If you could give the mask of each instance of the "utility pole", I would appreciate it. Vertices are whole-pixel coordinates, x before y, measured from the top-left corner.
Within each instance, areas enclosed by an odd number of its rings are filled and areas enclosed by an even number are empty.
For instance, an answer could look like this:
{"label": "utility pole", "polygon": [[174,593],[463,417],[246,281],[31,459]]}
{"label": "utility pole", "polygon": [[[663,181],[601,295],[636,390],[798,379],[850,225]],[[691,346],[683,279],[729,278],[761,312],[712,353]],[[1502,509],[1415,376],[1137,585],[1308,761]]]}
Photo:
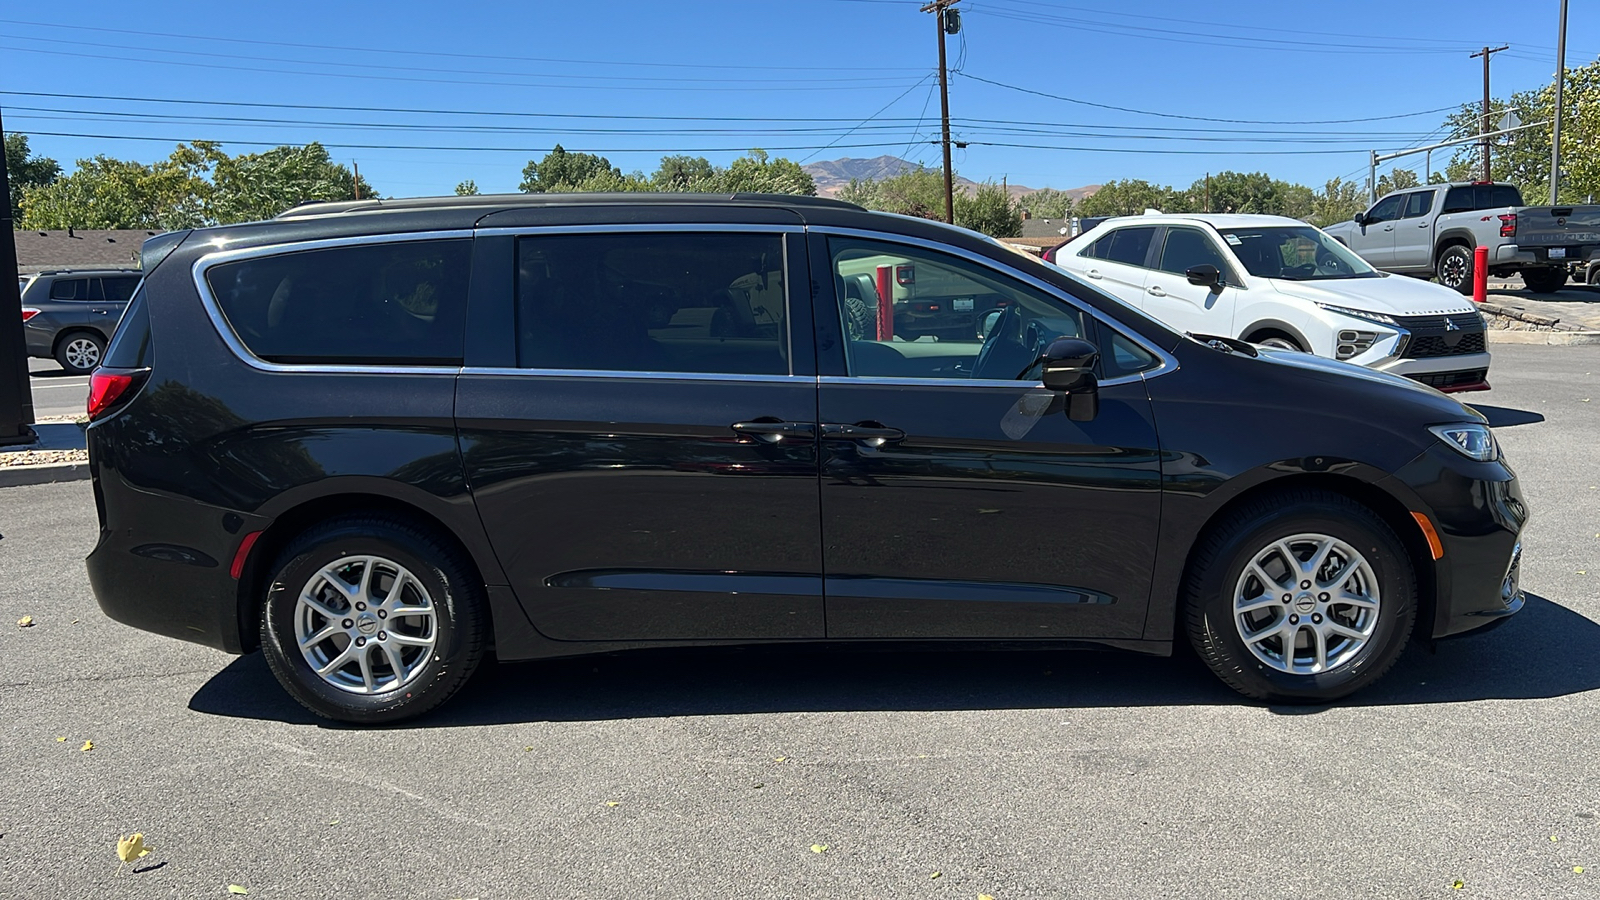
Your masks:
{"label": "utility pole", "polygon": [[1208,215],[1211,211],[1211,185],[1209,171],[1205,177],[1205,187],[1204,210]]}
{"label": "utility pole", "polygon": [[361,200],[359,168],[358,162],[352,160],[353,173],[354,195],[355,200]]}
{"label": "utility pole", "polygon": [[[14,272],[18,267],[10,198],[9,175],[4,159],[0,157],[0,213],[0,444],[28,443],[35,437],[30,427],[34,420],[34,410],[29,379],[25,338],[23,330],[19,287],[7,272]],[[0,123],[0,137],[5,133]]]}
{"label": "utility pole", "polygon": [[1552,151],[1550,193],[1550,205],[1558,205],[1558,195],[1561,177],[1560,166],[1560,144],[1563,109],[1563,86],[1565,71],[1565,48],[1568,4],[1567,0],[1561,0],[1560,6],[1557,51],[1557,69],[1555,77],[1554,114],[1552,121]]}
{"label": "utility pole", "polygon": [[943,170],[945,203],[945,222],[953,224],[953,174],[952,170],[948,86],[946,67],[946,35],[959,32],[960,26],[960,15],[951,8],[960,0],[935,0],[921,7],[921,12],[934,12],[938,39],[939,84],[941,100]]}
{"label": "utility pole", "polygon": [[1483,103],[1480,127],[1481,143],[1481,181],[1491,181],[1490,142],[1487,136],[1491,130],[1490,119],[1491,96],[1490,91],[1490,58],[1492,54],[1509,49],[1509,44],[1496,48],[1484,47],[1481,52],[1471,54],[1470,58],[1483,57]]}

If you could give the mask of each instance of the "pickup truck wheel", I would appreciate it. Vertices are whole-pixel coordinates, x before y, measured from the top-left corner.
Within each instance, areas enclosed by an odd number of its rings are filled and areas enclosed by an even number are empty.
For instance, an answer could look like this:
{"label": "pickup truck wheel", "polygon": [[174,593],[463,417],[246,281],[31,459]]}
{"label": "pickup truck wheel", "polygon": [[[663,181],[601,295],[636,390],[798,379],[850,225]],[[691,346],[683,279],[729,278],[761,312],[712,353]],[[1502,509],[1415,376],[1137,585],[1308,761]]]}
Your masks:
{"label": "pickup truck wheel", "polygon": [[1473,274],[1474,264],[1472,248],[1461,245],[1452,245],[1444,250],[1439,257],[1437,270],[1439,283],[1464,295],[1471,295],[1473,291]]}
{"label": "pickup truck wheel", "polygon": [[1527,288],[1536,293],[1552,293],[1558,290],[1567,283],[1569,275],[1565,269],[1557,268],[1522,269],[1521,275]]}

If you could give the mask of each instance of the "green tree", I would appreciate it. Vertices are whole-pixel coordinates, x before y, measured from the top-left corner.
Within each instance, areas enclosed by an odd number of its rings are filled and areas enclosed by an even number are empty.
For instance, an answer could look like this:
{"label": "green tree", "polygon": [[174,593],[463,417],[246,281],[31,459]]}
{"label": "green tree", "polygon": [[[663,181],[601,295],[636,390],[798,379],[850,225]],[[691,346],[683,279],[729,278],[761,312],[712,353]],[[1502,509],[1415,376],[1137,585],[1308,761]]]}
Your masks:
{"label": "green tree", "polygon": [[459,196],[476,196],[480,193],[475,181],[470,178],[459,183],[456,187],[454,193]]}
{"label": "green tree", "polygon": [[1422,183],[1414,170],[1397,168],[1379,177],[1377,187],[1377,193],[1380,198],[1394,191],[1418,186]]}
{"label": "green tree", "polygon": [[1021,234],[1022,222],[1019,206],[1012,201],[1004,185],[986,182],[977,186],[971,193],[959,192],[953,198],[955,224],[996,238],[1013,237]]}
{"label": "green tree", "polygon": [[1074,199],[1067,192],[1051,188],[1045,188],[1022,196],[1017,202],[1021,209],[1026,209],[1034,218],[1063,219],[1073,215]]}
{"label": "green tree", "polygon": [[46,184],[24,188],[21,200],[22,214],[18,222],[27,229],[174,229],[205,224],[205,199],[211,187],[184,163],[170,159],[152,165],[100,156],[78,160],[75,172]]}
{"label": "green tree", "polygon": [[814,196],[816,192],[814,179],[795,162],[786,158],[771,159],[764,150],[754,149],[736,159],[724,170],[717,172],[714,179],[717,192],[735,193],[739,192]]}
{"label": "green tree", "polygon": [[621,171],[613,166],[608,159],[594,154],[568,152],[559,143],[541,160],[530,160],[523,172],[523,178],[518,190],[529,193],[564,192],[579,190],[580,185],[623,179]]}
{"label": "green tree", "polygon": [[1308,220],[1319,228],[1350,219],[1356,213],[1365,209],[1367,205],[1367,195],[1357,183],[1344,181],[1337,177],[1328,181],[1321,192],[1314,195]]}
{"label": "green tree", "polygon": [[[214,145],[206,145],[200,154],[204,163],[209,165],[212,185],[208,211],[210,220],[223,224],[267,219],[305,202],[349,201],[356,198],[357,181],[351,170],[332,161],[326,149],[317,142],[298,147],[282,146],[260,153],[229,157]],[[364,179],[359,182],[361,199],[378,198],[378,194]]]}
{"label": "green tree", "polygon": [[1135,179],[1108,182],[1093,194],[1079,201],[1075,214],[1086,217],[1138,215],[1148,208],[1170,212],[1187,211],[1188,200],[1170,188]]}
{"label": "green tree", "polygon": [[30,154],[28,136],[19,133],[5,134],[4,141],[5,163],[9,181],[11,216],[15,227],[21,227],[21,199],[25,188],[38,187],[50,184],[60,176],[61,168],[55,159]]}
{"label": "green tree", "polygon": [[670,155],[662,158],[656,171],[648,179],[654,190],[666,192],[702,192],[712,183],[716,173],[713,166],[705,157],[692,157],[684,155]]}
{"label": "green tree", "polygon": [[944,199],[942,174],[926,167],[917,167],[886,179],[875,181],[860,181],[854,179],[836,195],[838,199],[857,204],[870,209],[929,219],[943,219]]}

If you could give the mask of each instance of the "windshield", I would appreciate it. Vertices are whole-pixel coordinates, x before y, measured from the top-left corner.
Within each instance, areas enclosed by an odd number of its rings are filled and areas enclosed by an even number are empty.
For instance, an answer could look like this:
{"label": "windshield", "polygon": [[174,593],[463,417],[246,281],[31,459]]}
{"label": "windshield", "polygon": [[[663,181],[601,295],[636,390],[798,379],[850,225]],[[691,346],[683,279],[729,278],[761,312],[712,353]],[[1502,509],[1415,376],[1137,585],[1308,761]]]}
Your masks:
{"label": "windshield", "polygon": [[1220,233],[1249,273],[1254,276],[1292,280],[1317,280],[1378,277],[1379,273],[1359,257],[1335,240],[1313,227],[1303,226],[1221,229]]}

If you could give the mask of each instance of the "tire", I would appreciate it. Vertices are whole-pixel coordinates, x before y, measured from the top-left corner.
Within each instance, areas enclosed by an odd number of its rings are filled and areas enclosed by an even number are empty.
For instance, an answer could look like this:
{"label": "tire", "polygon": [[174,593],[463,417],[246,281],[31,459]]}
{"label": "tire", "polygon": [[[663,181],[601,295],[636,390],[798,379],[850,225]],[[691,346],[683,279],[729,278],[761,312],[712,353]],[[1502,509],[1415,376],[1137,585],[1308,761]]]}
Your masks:
{"label": "tire", "polygon": [[875,340],[877,336],[877,322],[875,310],[860,298],[846,296],[843,300],[845,308],[845,321],[847,337],[851,340]]}
{"label": "tire", "polygon": [[1527,289],[1535,293],[1552,293],[1565,286],[1569,278],[1567,270],[1560,268],[1536,268],[1522,270],[1521,274]]}
{"label": "tire", "polygon": [[[1185,581],[1184,598],[1187,629],[1196,653],[1223,682],[1248,697],[1274,702],[1321,703],[1347,696],[1375,682],[1394,664],[1404,650],[1417,614],[1416,579],[1412,562],[1392,530],[1370,509],[1343,495],[1323,491],[1297,490],[1257,498],[1232,512],[1197,543]],[[1289,547],[1299,567],[1326,546],[1328,562],[1311,579],[1309,591],[1304,570],[1295,573],[1299,584],[1287,584],[1288,560],[1275,545]],[[1283,661],[1284,634],[1293,633],[1295,649],[1288,664]],[[1341,595],[1373,604],[1369,609],[1337,601]],[[1322,665],[1318,666],[1316,633],[1324,633]],[[1269,593],[1261,573],[1277,583]],[[1337,626],[1349,633],[1328,635]]]}
{"label": "tire", "polygon": [[1306,352],[1305,348],[1301,347],[1294,339],[1281,335],[1273,335],[1256,342],[1261,346],[1297,352]]}
{"label": "tire", "polygon": [[54,354],[57,362],[69,373],[75,375],[87,374],[100,365],[105,351],[105,340],[96,333],[81,330],[68,333],[59,340]]}
{"label": "tire", "polygon": [[[449,699],[470,677],[484,654],[488,631],[483,590],[459,548],[403,517],[372,513],[329,520],[302,533],[279,555],[261,612],[260,637],[264,655],[277,680],[293,698],[320,717],[367,725],[395,722],[423,714]],[[318,673],[312,666],[336,664],[341,658],[347,661]],[[393,615],[401,609],[415,611],[410,615]],[[301,637],[311,638],[301,650]]]}
{"label": "tire", "polygon": [[1439,256],[1436,270],[1439,283],[1454,290],[1463,295],[1470,296],[1473,292],[1474,255],[1472,248],[1457,244],[1447,247]]}
{"label": "tire", "polygon": [[1595,264],[1591,263],[1587,269],[1585,282],[1590,285],[1600,285],[1600,264]]}

